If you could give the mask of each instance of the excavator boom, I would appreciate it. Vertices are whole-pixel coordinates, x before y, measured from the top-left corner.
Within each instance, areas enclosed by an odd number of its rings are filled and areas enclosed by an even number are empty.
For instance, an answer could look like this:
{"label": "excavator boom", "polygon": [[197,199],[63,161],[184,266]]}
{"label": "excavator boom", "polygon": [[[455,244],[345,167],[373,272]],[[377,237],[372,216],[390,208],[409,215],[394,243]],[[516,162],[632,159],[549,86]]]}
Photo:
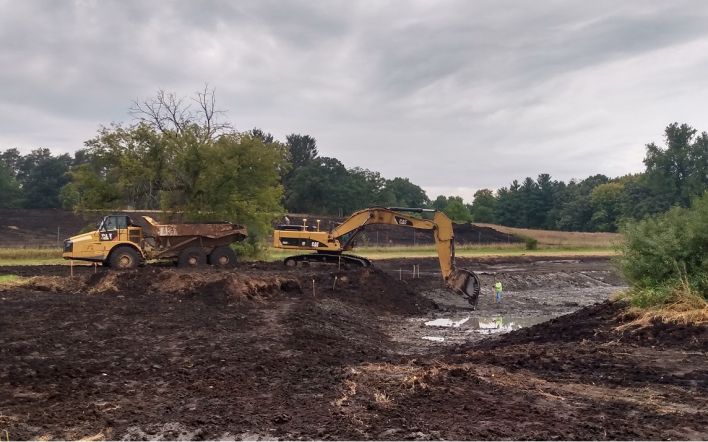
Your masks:
{"label": "excavator boom", "polygon": [[[304,222],[302,226],[281,226],[274,231],[274,247],[297,250],[309,250],[319,252],[287,258],[284,262],[289,265],[297,264],[297,260],[306,261],[335,262],[345,257],[350,262],[369,264],[365,258],[342,255],[342,252],[353,249],[355,236],[368,225],[375,224],[394,225],[432,231],[434,238],[443,279],[451,289],[467,299],[472,306],[476,307],[480,289],[480,281],[476,274],[468,270],[455,268],[454,234],[452,222],[444,213],[429,209],[405,208],[375,208],[359,210],[329,232],[316,230],[312,231]],[[420,218],[411,214],[433,212],[432,219]]]}

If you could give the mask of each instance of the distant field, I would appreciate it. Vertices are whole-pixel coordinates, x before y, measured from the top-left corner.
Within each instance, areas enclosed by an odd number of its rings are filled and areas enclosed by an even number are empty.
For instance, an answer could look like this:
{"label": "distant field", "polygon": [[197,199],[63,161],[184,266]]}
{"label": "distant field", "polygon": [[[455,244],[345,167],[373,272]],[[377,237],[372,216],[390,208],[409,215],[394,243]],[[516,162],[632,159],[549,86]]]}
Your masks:
{"label": "distant field", "polygon": [[614,247],[621,239],[621,234],[615,233],[567,232],[507,227],[494,224],[478,223],[474,223],[475,225],[494,229],[501,232],[522,237],[529,237],[537,240],[540,246],[572,247],[607,248]]}

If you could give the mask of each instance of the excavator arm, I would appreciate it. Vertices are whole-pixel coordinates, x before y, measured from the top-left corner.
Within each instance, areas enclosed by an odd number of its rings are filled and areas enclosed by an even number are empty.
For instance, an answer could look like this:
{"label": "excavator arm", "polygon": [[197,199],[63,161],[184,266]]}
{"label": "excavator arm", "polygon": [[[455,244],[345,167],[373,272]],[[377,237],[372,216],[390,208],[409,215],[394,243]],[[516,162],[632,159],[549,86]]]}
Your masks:
{"label": "excavator arm", "polygon": [[[322,254],[339,254],[343,251],[352,249],[357,235],[365,226],[373,224],[385,224],[424,230],[432,230],[443,278],[449,287],[467,299],[474,308],[477,302],[480,291],[480,281],[476,274],[468,270],[455,268],[454,234],[452,222],[444,213],[429,209],[391,208],[369,208],[355,212],[343,222],[329,232],[308,232],[307,227],[303,225],[303,230],[295,232],[278,230],[274,231],[274,246],[282,248],[316,250]],[[413,213],[422,213],[429,212],[433,213],[432,220],[412,216]],[[306,255],[320,258],[324,255]]]}

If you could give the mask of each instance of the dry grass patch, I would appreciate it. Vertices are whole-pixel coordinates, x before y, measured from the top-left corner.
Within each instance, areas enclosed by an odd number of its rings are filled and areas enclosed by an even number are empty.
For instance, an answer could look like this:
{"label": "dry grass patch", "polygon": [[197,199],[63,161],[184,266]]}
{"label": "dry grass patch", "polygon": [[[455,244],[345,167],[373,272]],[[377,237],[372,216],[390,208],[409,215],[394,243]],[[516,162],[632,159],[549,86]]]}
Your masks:
{"label": "dry grass patch", "polygon": [[59,248],[0,248],[0,260],[31,260],[35,259],[39,260],[56,259],[60,259],[62,256],[62,250]]}
{"label": "dry grass patch", "polygon": [[537,240],[539,245],[548,246],[577,247],[587,247],[608,248],[616,246],[621,239],[620,233],[592,232],[570,232],[509,227],[494,224],[480,223],[473,223],[477,226],[490,228],[498,231],[504,233],[526,238],[531,238]]}
{"label": "dry grass patch", "polygon": [[[668,323],[672,323],[686,325],[698,325],[696,326],[708,325],[708,301],[699,293],[692,289],[685,279],[671,294],[666,302],[660,306],[642,308],[638,307],[631,307],[628,311],[627,316],[635,318],[617,328],[622,329],[639,326],[640,327],[649,326],[658,321]],[[624,296],[632,296],[631,292],[624,294]]]}

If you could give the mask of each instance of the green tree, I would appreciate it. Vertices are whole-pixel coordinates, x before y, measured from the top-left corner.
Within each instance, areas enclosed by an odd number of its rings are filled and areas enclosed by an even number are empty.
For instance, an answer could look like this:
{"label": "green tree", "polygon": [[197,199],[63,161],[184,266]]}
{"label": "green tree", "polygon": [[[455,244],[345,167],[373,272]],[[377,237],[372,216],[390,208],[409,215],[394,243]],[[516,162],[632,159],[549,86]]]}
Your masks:
{"label": "green tree", "polygon": [[544,215],[537,210],[539,206],[539,195],[537,183],[530,177],[526,177],[522,183],[520,189],[520,199],[517,200],[518,208],[518,226],[521,227],[534,228],[539,226],[542,222]]}
{"label": "green tree", "polygon": [[20,187],[12,173],[12,169],[5,163],[4,159],[0,159],[0,208],[15,208],[20,206],[21,198]]}
{"label": "green tree", "polygon": [[688,207],[692,198],[702,195],[708,187],[708,133],[704,132],[696,136],[697,131],[693,128],[686,124],[672,123],[665,129],[665,148],[660,147],[653,143],[648,144],[644,162],[646,166],[646,182],[654,196],[653,214],[664,211],[674,204],[684,207]]}
{"label": "green tree", "polygon": [[290,161],[294,170],[307,165],[317,158],[318,154],[316,139],[308,135],[294,134],[294,133],[286,136],[286,143],[290,157]]}
{"label": "green tree", "polygon": [[348,172],[355,200],[354,205],[358,209],[375,206],[389,206],[395,203],[395,195],[385,190],[386,181],[379,172],[356,167],[358,168],[349,169]]}
{"label": "green tree", "polygon": [[26,208],[56,208],[61,207],[60,196],[60,190],[69,180],[67,173],[72,160],[68,154],[53,156],[50,150],[46,148],[33,149],[29,154],[20,157],[17,163],[17,181],[21,188],[23,201],[22,206]]}
{"label": "green tree", "polygon": [[601,184],[593,188],[590,195],[590,199],[593,210],[593,214],[591,218],[592,231],[614,232],[617,231],[622,211],[622,202],[624,195],[624,185],[618,182],[611,182],[609,183]]}
{"label": "green tree", "polygon": [[384,187],[385,191],[390,192],[393,196],[394,205],[400,207],[410,207],[415,208],[428,206],[430,202],[426,192],[420,187],[414,184],[407,178],[396,177],[393,179],[387,181]]}
{"label": "green tree", "polygon": [[555,205],[555,201],[560,186],[558,182],[552,180],[550,174],[543,173],[538,175],[536,182],[536,194],[534,210],[534,227],[545,229],[553,229],[555,226],[555,213],[553,209]]}
{"label": "green tree", "polygon": [[520,186],[517,180],[514,180],[509,187],[503,187],[498,190],[497,195],[497,204],[495,212],[495,218],[498,223],[506,226],[515,227],[521,227],[521,220],[519,215],[522,210],[521,201]]}
{"label": "green tree", "polygon": [[307,165],[294,170],[286,191],[286,207],[292,212],[319,214],[330,214],[345,215],[355,210],[357,202],[351,178],[345,166],[338,159],[326,157],[318,157]]}
{"label": "green tree", "polygon": [[654,196],[652,191],[648,185],[645,174],[635,174],[622,177],[618,180],[623,184],[623,195],[621,207],[622,218],[638,220],[642,219],[655,212]]}
{"label": "green tree", "polygon": [[255,128],[247,132],[247,136],[248,135],[254,138],[259,139],[265,144],[271,144],[276,141],[273,135],[262,130],[258,128]]}
{"label": "green tree", "polygon": [[100,128],[97,136],[85,143],[86,149],[77,154],[70,175],[72,180],[62,191],[62,200],[65,207],[72,207],[79,210],[87,209],[127,208],[156,210],[161,208],[161,199],[167,187],[168,178],[173,170],[169,170],[172,160],[167,149],[169,134],[161,134],[143,122],[135,126],[127,128],[120,125]]}
{"label": "green tree", "polygon": [[462,223],[471,221],[471,217],[470,212],[468,208],[464,203],[461,197],[456,196],[452,196],[448,198],[447,203],[445,207],[442,211],[454,222]]}
{"label": "green tree", "polygon": [[495,213],[497,204],[497,200],[492,190],[488,189],[480,189],[475,192],[470,212],[474,222],[487,223],[495,223]]}
{"label": "green tree", "polygon": [[446,196],[442,195],[438,195],[432,202],[432,208],[439,211],[443,211],[447,205],[448,203],[448,199]]}
{"label": "green tree", "polygon": [[22,159],[22,156],[17,148],[12,148],[4,151],[0,153],[0,163],[4,164],[4,165],[13,178],[16,178],[19,170],[20,163]]}
{"label": "green tree", "polygon": [[283,191],[277,170],[286,160],[286,152],[284,146],[279,143],[264,143],[262,139],[247,135],[222,135],[212,143],[205,144],[200,153],[200,172],[189,194],[176,199],[183,201],[183,205],[172,206],[173,209],[183,210],[196,220],[220,219],[233,220],[249,226],[249,234],[262,236],[268,232],[272,220],[282,215],[283,209],[280,203]]}
{"label": "green tree", "polygon": [[599,174],[587,178],[577,183],[572,180],[566,188],[566,194],[563,199],[563,204],[558,214],[559,217],[557,226],[560,230],[573,231],[592,231],[592,219],[594,211],[591,199],[591,192],[596,186],[609,182],[609,178],[604,175]]}

